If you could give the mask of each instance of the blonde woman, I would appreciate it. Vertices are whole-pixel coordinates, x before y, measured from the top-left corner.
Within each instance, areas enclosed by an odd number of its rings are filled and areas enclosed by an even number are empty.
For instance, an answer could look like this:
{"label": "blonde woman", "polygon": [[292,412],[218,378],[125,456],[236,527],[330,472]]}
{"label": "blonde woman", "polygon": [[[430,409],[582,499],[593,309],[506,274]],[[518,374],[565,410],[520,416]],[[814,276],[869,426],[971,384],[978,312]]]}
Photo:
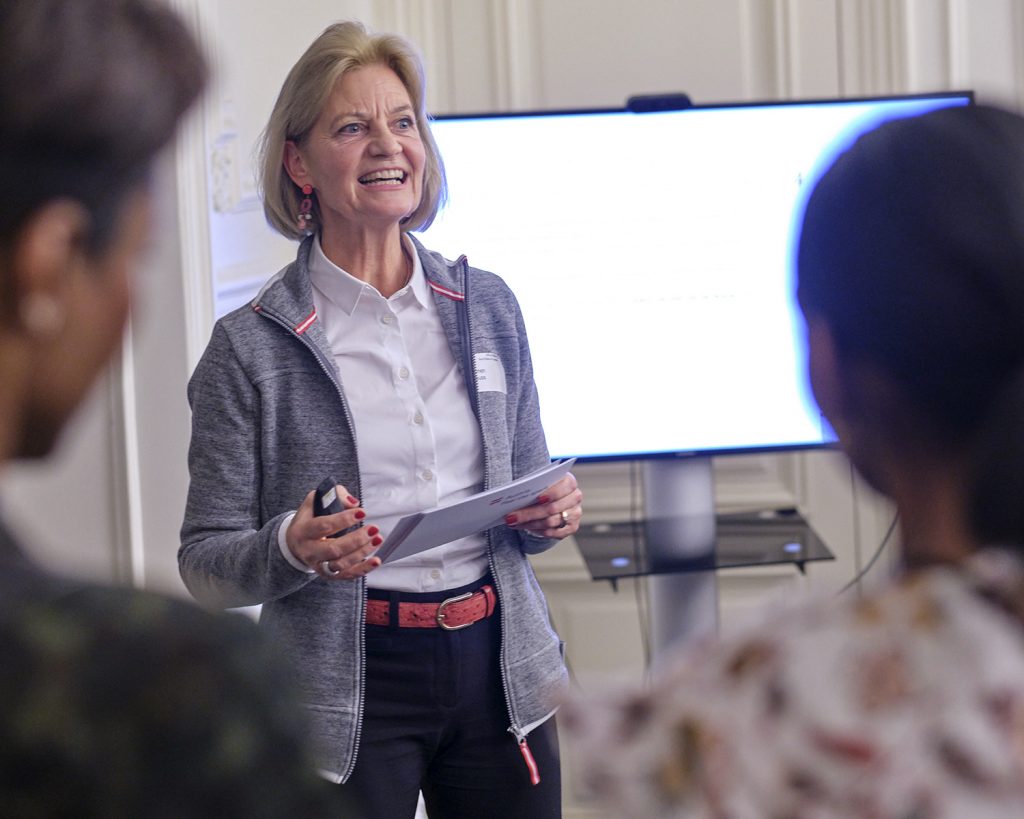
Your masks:
{"label": "blonde woman", "polygon": [[[514,297],[498,277],[428,251],[410,233],[429,224],[445,196],[443,168],[427,122],[421,60],[407,40],[344,22],[330,27],[311,45],[286,78],[264,136],[262,182],[266,218],[277,231],[300,242],[296,260],[268,282],[253,302],[219,321],[189,387],[194,423],[190,460],[192,480],[180,551],[181,574],[195,596],[213,605],[263,604],[262,622],[290,653],[311,714],[323,772],[359,801],[367,816],[413,817],[421,789],[431,816],[559,816],[560,790],[557,738],[552,717],[567,681],[559,644],[527,556],[547,549],[579,528],[582,496],[571,474],[549,488],[535,503],[508,516],[506,524],[382,566],[375,552],[401,516],[501,485],[549,463],[523,321]],[[344,510],[324,518],[312,515],[312,490],[327,476],[335,476]]]}

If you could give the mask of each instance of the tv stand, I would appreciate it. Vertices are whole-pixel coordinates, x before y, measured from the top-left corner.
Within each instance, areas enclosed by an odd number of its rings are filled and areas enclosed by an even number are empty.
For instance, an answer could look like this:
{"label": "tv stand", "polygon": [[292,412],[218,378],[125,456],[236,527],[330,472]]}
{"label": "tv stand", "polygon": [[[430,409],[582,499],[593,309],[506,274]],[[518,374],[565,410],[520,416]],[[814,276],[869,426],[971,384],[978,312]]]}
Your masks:
{"label": "tv stand", "polygon": [[655,659],[668,645],[716,633],[718,625],[717,570],[739,567],[791,564],[804,571],[807,562],[835,559],[830,551],[795,508],[767,509],[741,513],[715,514],[712,459],[699,457],[648,461],[644,465],[644,518],[608,523],[583,523],[575,538],[592,578],[616,583],[621,578],[646,579],[650,593],[651,648]]}
{"label": "tv stand", "polygon": [[[671,567],[704,560],[714,554],[716,531],[713,468],[711,458],[692,458],[681,460],[652,460],[644,463],[644,502],[646,525],[645,549],[649,565],[653,567]],[[672,644],[715,634],[718,629],[718,602],[717,585],[713,567],[696,570],[652,573],[647,582],[650,602],[650,633],[651,656],[656,658]]]}

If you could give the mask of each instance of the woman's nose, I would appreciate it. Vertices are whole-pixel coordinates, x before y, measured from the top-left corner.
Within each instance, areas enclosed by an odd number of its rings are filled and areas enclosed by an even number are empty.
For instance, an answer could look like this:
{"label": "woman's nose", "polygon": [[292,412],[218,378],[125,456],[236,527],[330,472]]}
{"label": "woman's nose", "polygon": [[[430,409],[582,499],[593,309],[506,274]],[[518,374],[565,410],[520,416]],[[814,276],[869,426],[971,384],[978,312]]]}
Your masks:
{"label": "woman's nose", "polygon": [[401,148],[401,144],[389,128],[375,128],[371,135],[371,149],[375,156],[392,156],[400,152]]}

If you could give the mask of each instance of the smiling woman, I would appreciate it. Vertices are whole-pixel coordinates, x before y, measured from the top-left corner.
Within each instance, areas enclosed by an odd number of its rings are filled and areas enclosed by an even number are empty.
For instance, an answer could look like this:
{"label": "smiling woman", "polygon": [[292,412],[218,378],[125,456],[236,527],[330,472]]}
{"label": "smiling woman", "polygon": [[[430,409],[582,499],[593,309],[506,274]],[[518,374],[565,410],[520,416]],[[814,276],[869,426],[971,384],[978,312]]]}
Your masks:
{"label": "smiling woman", "polygon": [[[356,23],[331,25],[307,50],[286,78],[262,139],[262,185],[266,218],[281,234],[301,241],[296,260],[270,280],[253,302],[220,319],[189,386],[193,423],[190,490],[179,555],[182,576],[193,595],[214,606],[263,604],[262,621],[290,655],[314,720],[321,769],[372,816],[413,817],[421,789],[431,816],[552,817],[560,815],[559,759],[553,719],[567,682],[561,647],[526,555],[546,550],[579,528],[582,496],[571,473],[505,519],[505,524],[387,564],[375,554],[401,517],[508,483],[549,463],[523,320],[514,296],[498,277],[426,250],[409,232],[429,225],[446,197],[445,176],[425,111],[422,65],[411,44],[396,36],[371,34]],[[316,517],[311,489],[335,475],[342,511]]]}
{"label": "smiling woman", "polygon": [[284,165],[291,180],[300,188],[310,185],[316,193],[322,245],[326,255],[345,271],[365,270],[365,280],[387,298],[407,283],[411,273],[404,257],[399,265],[368,265],[362,255],[381,247],[401,249],[397,243],[387,241],[388,234],[415,211],[421,200],[426,153],[408,93],[395,71],[378,63],[350,71],[338,80],[319,118],[307,135],[285,142]]}

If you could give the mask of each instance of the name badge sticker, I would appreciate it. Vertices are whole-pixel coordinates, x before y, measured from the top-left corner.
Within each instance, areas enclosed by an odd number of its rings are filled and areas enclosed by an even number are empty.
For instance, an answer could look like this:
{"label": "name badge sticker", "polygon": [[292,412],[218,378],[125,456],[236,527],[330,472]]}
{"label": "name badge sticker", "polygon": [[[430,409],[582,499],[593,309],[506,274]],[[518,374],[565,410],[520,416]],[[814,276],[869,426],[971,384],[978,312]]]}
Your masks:
{"label": "name badge sticker", "polygon": [[507,388],[504,368],[498,355],[493,353],[477,353],[474,358],[474,367],[479,392],[495,392],[507,394]]}

